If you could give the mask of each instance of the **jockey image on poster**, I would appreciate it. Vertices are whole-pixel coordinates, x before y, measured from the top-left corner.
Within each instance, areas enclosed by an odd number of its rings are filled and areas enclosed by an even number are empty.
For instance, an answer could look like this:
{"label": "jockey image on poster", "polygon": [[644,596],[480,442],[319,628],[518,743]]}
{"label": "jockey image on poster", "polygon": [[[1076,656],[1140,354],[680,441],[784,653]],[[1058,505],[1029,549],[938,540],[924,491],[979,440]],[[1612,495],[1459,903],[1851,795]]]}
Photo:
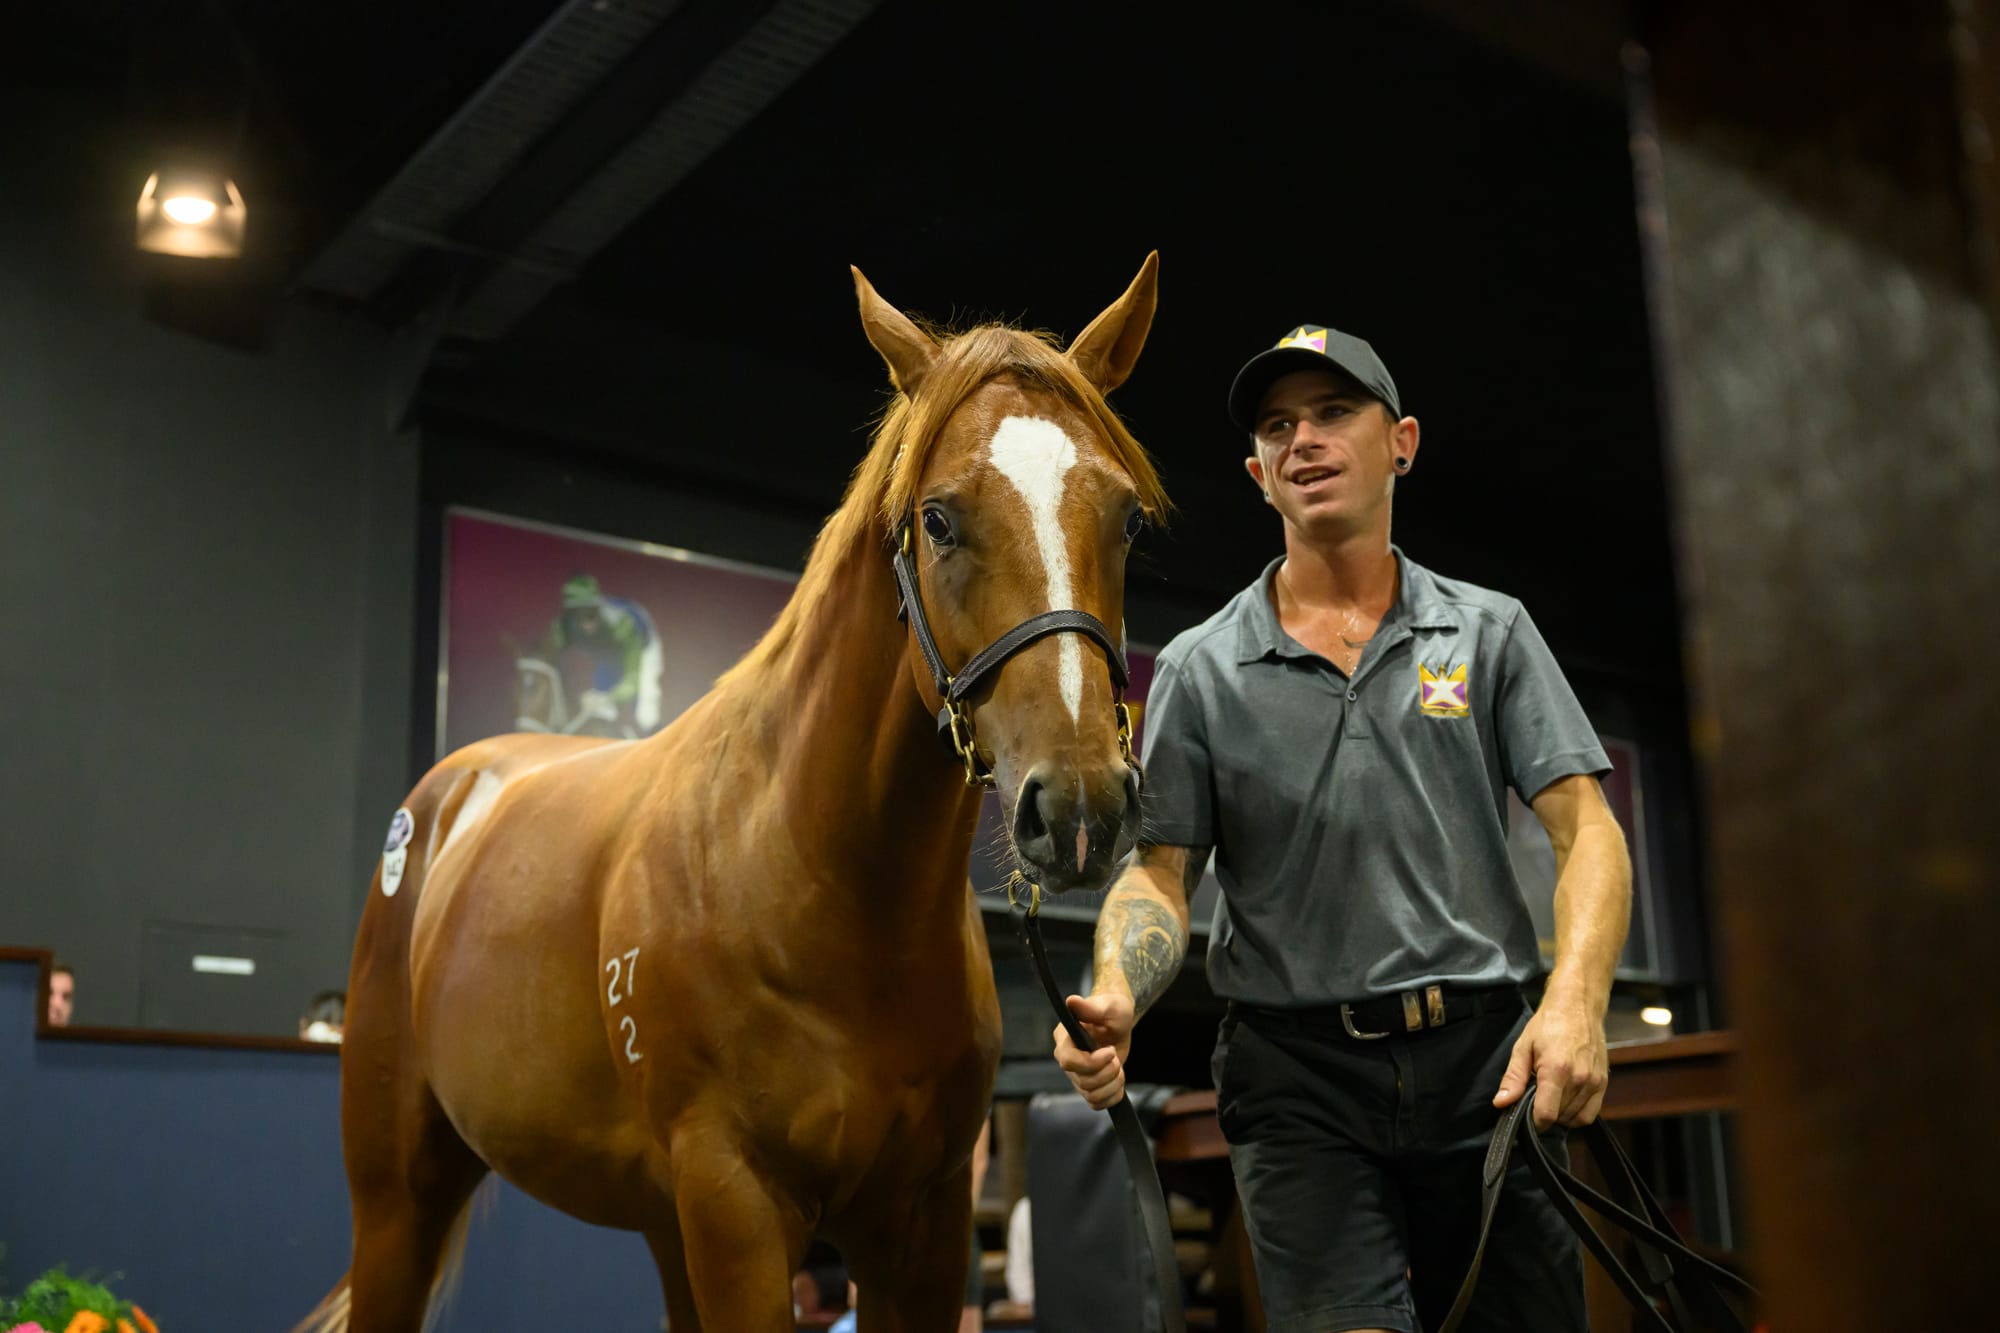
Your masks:
{"label": "jockey image on poster", "polygon": [[638,601],[604,594],[596,576],[577,572],[561,587],[562,609],[542,639],[539,651],[544,660],[555,663],[567,652],[581,653],[591,662],[591,680],[578,697],[577,711],[584,717],[625,724],[637,735],[648,735],[661,726],[662,647],[652,617]]}

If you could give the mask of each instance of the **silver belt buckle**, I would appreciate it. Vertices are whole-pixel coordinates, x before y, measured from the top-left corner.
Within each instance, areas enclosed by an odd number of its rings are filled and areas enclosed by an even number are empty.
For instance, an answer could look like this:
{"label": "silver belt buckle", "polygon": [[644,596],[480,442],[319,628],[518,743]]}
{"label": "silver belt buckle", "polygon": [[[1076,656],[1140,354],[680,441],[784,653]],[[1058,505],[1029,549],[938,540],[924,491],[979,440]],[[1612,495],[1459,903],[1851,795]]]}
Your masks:
{"label": "silver belt buckle", "polygon": [[1357,1029],[1353,1021],[1351,1005],[1343,1002],[1340,1006],[1340,1014],[1344,1030],[1349,1036],[1359,1040],[1372,1040],[1384,1038],[1392,1034],[1386,1031],[1380,1032],[1363,1032]]}

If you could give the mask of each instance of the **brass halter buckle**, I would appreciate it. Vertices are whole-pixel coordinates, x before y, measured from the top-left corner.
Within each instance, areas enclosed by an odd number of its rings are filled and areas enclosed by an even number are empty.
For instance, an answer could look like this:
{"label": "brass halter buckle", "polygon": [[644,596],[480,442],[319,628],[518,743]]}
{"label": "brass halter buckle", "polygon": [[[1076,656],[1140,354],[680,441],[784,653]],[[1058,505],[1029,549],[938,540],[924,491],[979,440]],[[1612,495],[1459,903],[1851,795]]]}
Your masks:
{"label": "brass halter buckle", "polygon": [[1136,767],[1132,744],[1133,728],[1129,707],[1121,700],[1115,704],[1114,710],[1117,721],[1118,741],[1122,760],[1130,767]]}
{"label": "brass halter buckle", "polygon": [[1027,880],[1020,871],[1016,869],[1006,884],[1006,893],[1010,909],[1019,905],[1018,891],[1026,890],[1027,900],[1026,916],[1032,918],[1038,916],[1043,892],[1039,883]]}
{"label": "brass halter buckle", "polygon": [[968,787],[992,788],[998,784],[992,772],[983,770],[978,763],[973,725],[970,710],[962,700],[951,700],[946,704],[949,713],[950,739],[954,752],[963,760],[965,781]]}

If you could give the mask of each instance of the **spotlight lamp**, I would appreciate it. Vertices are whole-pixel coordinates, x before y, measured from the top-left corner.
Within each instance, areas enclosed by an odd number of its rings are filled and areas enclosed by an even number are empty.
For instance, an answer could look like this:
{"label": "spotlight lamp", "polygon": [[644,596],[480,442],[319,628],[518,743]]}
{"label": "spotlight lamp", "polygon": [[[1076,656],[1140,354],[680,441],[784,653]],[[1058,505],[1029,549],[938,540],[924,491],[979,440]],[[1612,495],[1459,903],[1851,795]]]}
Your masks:
{"label": "spotlight lamp", "polygon": [[248,207],[233,181],[216,173],[154,172],[146,182],[137,204],[136,243],[142,251],[190,258],[231,259],[241,256]]}

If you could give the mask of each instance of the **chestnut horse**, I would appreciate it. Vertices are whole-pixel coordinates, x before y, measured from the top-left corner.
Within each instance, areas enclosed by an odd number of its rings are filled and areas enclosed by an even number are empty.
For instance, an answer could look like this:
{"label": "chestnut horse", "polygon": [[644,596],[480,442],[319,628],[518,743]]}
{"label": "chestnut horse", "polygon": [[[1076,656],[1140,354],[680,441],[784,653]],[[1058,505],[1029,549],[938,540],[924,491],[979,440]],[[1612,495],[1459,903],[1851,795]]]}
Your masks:
{"label": "chestnut horse", "polygon": [[[859,1285],[861,1330],[930,1333],[955,1327],[970,1236],[969,1158],[988,1107],[1001,1027],[983,928],[965,876],[981,793],[960,778],[978,771],[998,784],[1021,869],[1052,890],[1104,883],[1117,839],[1136,821],[1136,784],[1116,709],[1125,557],[1132,535],[1166,503],[1151,463],[1102,398],[1131,372],[1154,314],[1157,256],[1149,256],[1134,283],[1069,346],[993,324],[937,342],[854,273],[862,321],[897,390],[792,599],[761,643],[670,727],[639,742],[518,734],[475,743],[440,762],[406,799],[361,921],[349,982],[341,1113],[355,1237],[350,1271],[303,1327],[414,1333],[458,1255],[469,1197],[489,1170],[578,1219],[643,1232],[656,1259],[673,1333],[790,1333],[789,1279],[815,1233],[838,1245]],[[1052,608],[1096,629],[1049,633],[1012,654],[947,714],[970,757],[941,744],[936,678],[907,620],[927,620],[948,670]],[[892,558],[901,550],[924,615],[902,619]]]}

